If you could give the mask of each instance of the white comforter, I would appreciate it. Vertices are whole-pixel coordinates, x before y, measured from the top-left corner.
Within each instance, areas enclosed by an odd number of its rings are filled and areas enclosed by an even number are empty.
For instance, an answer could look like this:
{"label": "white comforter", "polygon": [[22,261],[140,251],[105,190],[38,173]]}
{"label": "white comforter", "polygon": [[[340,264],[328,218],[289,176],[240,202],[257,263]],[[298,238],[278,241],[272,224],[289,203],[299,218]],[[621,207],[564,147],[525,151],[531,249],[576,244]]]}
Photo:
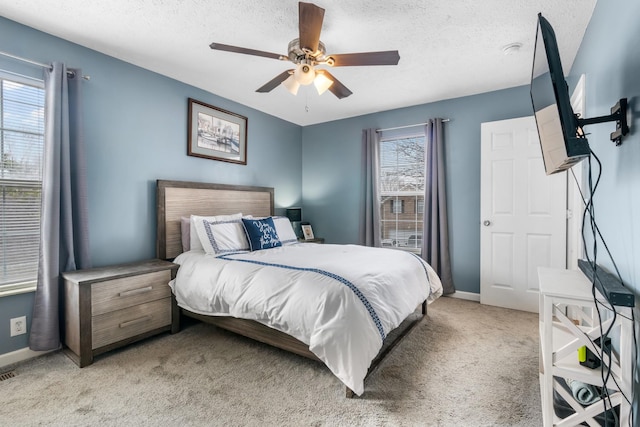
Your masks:
{"label": "white comforter", "polygon": [[195,313],[251,319],[288,334],[309,345],[309,349],[322,360],[341,381],[359,396],[364,390],[363,381],[371,362],[378,352],[387,333],[398,326],[424,300],[431,302],[442,294],[440,279],[429,265],[413,254],[397,250],[348,245],[326,245],[305,243],[252,252],[244,252],[220,256],[207,255],[201,251],[191,251],[182,254],[174,261],[181,265],[175,280],[170,283],[179,306]]}

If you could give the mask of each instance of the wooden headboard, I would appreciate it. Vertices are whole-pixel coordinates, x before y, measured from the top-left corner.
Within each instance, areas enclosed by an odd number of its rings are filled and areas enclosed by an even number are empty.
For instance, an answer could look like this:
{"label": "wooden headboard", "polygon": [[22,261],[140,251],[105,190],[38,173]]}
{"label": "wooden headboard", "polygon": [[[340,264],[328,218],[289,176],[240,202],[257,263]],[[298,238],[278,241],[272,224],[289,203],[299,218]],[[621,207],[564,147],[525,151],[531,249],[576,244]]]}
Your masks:
{"label": "wooden headboard", "polygon": [[244,215],[265,216],[274,215],[274,189],[270,187],[240,186],[232,185],[162,180],[157,180],[157,257],[161,259],[173,259],[182,252],[180,218],[192,215],[210,216],[232,214],[240,212]]}

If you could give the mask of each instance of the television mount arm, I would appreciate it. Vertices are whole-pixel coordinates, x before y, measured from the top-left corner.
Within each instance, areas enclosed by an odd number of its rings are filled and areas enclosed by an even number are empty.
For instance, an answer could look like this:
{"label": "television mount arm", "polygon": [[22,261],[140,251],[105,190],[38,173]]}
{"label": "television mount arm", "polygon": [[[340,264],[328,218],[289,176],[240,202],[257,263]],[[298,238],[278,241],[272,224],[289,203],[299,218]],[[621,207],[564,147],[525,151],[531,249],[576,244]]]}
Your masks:
{"label": "television mount arm", "polygon": [[610,134],[611,141],[615,143],[616,147],[622,145],[622,137],[628,135],[629,129],[627,119],[627,98],[621,98],[616,105],[611,108],[611,114],[606,116],[601,116],[587,119],[578,117],[576,116],[577,123],[580,128],[586,125],[616,121],[616,130]]}

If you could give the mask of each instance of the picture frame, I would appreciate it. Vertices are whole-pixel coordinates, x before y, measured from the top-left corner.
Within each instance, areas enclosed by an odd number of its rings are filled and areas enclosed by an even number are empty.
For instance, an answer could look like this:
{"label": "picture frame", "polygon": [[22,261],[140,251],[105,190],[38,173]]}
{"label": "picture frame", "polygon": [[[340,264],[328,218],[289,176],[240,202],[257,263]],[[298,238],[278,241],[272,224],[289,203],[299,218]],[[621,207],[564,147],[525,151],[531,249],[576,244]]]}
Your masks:
{"label": "picture frame", "polygon": [[247,164],[247,118],[238,114],[224,110],[189,97],[188,102],[188,131],[187,154],[191,156],[245,165]]}
{"label": "picture frame", "polygon": [[312,240],[315,238],[313,232],[312,228],[310,224],[302,224],[301,226],[303,234],[305,240]]}

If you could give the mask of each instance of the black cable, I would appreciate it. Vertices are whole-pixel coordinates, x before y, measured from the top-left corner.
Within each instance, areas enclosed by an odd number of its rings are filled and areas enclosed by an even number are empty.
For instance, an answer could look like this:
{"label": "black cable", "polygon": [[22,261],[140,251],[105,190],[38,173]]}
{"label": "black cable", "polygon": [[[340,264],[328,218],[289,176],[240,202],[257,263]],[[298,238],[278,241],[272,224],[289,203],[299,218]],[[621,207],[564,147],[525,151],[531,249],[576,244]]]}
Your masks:
{"label": "black cable", "polygon": [[[597,187],[600,181],[601,173],[601,166],[599,168],[595,186],[593,182],[593,173],[591,159],[591,155],[588,160],[589,171],[588,178],[590,196],[588,214],[589,212],[589,222],[593,239],[593,262],[588,259],[593,269],[592,289],[591,289],[597,314],[600,333],[599,357],[601,361],[600,368],[601,379],[603,384],[602,394],[603,394],[604,419],[606,424],[608,420],[607,402],[609,408],[612,408],[611,396],[608,391],[607,384],[608,377],[605,373],[604,352],[607,334],[603,332],[602,319],[600,309],[596,302],[596,290],[595,283],[597,275],[597,258],[598,250],[597,239],[595,229],[595,206],[594,199]],[[608,374],[611,369],[607,369]],[[598,162],[600,161],[594,156]],[[583,231],[584,229],[584,221],[583,223]]]}
{"label": "black cable", "polygon": [[[591,214],[594,212],[592,200],[595,187],[591,187],[592,183],[590,157],[589,160],[589,181],[592,192],[589,202],[587,202],[581,188],[581,186],[572,169],[571,171],[585,208],[583,214],[582,233],[583,247],[587,248],[584,226],[587,212]],[[633,346],[632,360],[635,361],[638,355],[638,346],[635,315],[635,311],[631,308],[631,318],[620,313],[616,310],[614,305],[607,307],[596,299],[594,294],[594,300],[596,307],[600,304],[610,310],[614,312],[614,320],[611,325],[615,324],[615,316],[620,316],[632,322]],[[622,276],[605,240],[594,218],[591,216],[592,232],[595,228],[594,239],[594,245],[596,244],[595,240],[599,237],[604,246],[608,256],[611,261],[619,281],[623,284]],[[632,364],[632,388],[637,374],[637,362]],[[629,425],[634,425],[635,417],[633,407],[629,412]],[[627,402],[631,405],[630,398],[623,392],[613,376],[614,382]],[[600,167],[600,171],[599,176],[596,182],[596,188],[601,175],[601,163],[593,151],[590,152],[598,162]],[[595,268],[595,259],[593,265],[585,250],[585,255],[590,264]],[[597,255],[597,248],[595,252]]]}
{"label": "black cable", "polygon": [[[609,415],[609,409],[613,409],[613,406],[607,385],[611,372],[608,368],[605,374],[604,352],[607,336],[614,324],[613,322],[605,334],[603,330],[602,319],[600,309],[597,303],[595,282],[597,275],[597,259],[598,251],[595,212],[594,197],[602,175],[602,170],[601,163],[595,154],[591,152],[592,156],[588,156],[588,170],[589,200],[583,213],[582,232],[583,243],[585,248],[585,255],[593,270],[592,289],[591,289],[598,318],[600,333],[600,346],[599,357],[601,361],[600,368],[601,379],[603,384],[602,392],[603,396],[602,400],[604,409],[603,413],[606,426]],[[589,215],[589,222],[593,239],[593,260],[590,259],[587,249],[585,228],[586,224],[586,219],[587,212]],[[595,185],[593,181],[592,155],[598,163],[598,173]],[[614,418],[614,422],[617,426],[617,418],[615,411],[611,410]],[[610,305],[612,303],[607,299]]]}
{"label": "black cable", "polygon": [[[637,370],[638,344],[636,334],[637,333],[636,328],[635,313],[633,309],[631,311],[632,322],[633,344],[633,350],[632,359],[634,362],[632,366],[632,371],[631,373],[632,379],[631,383],[632,387],[634,382],[636,378]],[[629,425],[631,426],[635,425],[634,412],[633,407],[631,407],[629,413]]]}
{"label": "black cable", "polygon": [[[598,236],[602,242],[609,257],[612,262],[615,272],[622,284],[622,280],[621,275],[617,265],[610,251],[608,246],[601,233],[599,228],[594,221],[594,225]],[[582,200],[584,205],[587,207],[587,203],[584,194],[583,194],[574,172],[571,170],[574,180],[575,181]],[[583,226],[584,224],[584,215],[586,212],[586,208],[584,213],[583,211]],[[586,248],[586,244],[583,239],[583,244]]]}
{"label": "black cable", "polygon": [[[601,176],[601,162],[593,152],[591,152],[598,163],[600,168],[599,175],[595,186],[593,186],[591,164],[589,160],[589,180],[591,196],[589,202],[587,202],[573,170],[572,171],[573,178],[576,183],[584,205],[582,236],[583,244],[586,250],[585,224],[586,214],[590,213],[590,222],[594,239],[594,247],[598,236],[604,246],[608,256],[611,261],[619,281],[623,283],[622,276],[607,244],[593,216],[591,216],[595,211],[592,201],[594,193]],[[594,293],[594,300],[599,317],[598,304],[614,312],[613,324],[606,333],[602,335],[602,324],[601,327],[601,342],[604,336],[606,337],[615,323],[616,316],[620,316],[632,322],[633,344],[633,354],[632,361],[638,356],[638,347],[635,316],[635,312],[631,309],[631,318],[620,313],[616,309],[609,300],[610,307],[606,306],[596,299]],[[626,401],[631,405],[630,399],[621,389],[615,377],[611,377]],[[637,373],[637,364],[633,362],[632,369],[632,382],[634,381]],[[629,412],[629,425],[634,425],[634,413],[632,408]],[[592,262],[585,250],[585,255],[595,271],[595,260]],[[597,258],[597,245],[594,254]],[[592,294],[594,292],[592,282]],[[595,345],[594,341],[590,341]],[[601,324],[600,316],[599,318]]]}

